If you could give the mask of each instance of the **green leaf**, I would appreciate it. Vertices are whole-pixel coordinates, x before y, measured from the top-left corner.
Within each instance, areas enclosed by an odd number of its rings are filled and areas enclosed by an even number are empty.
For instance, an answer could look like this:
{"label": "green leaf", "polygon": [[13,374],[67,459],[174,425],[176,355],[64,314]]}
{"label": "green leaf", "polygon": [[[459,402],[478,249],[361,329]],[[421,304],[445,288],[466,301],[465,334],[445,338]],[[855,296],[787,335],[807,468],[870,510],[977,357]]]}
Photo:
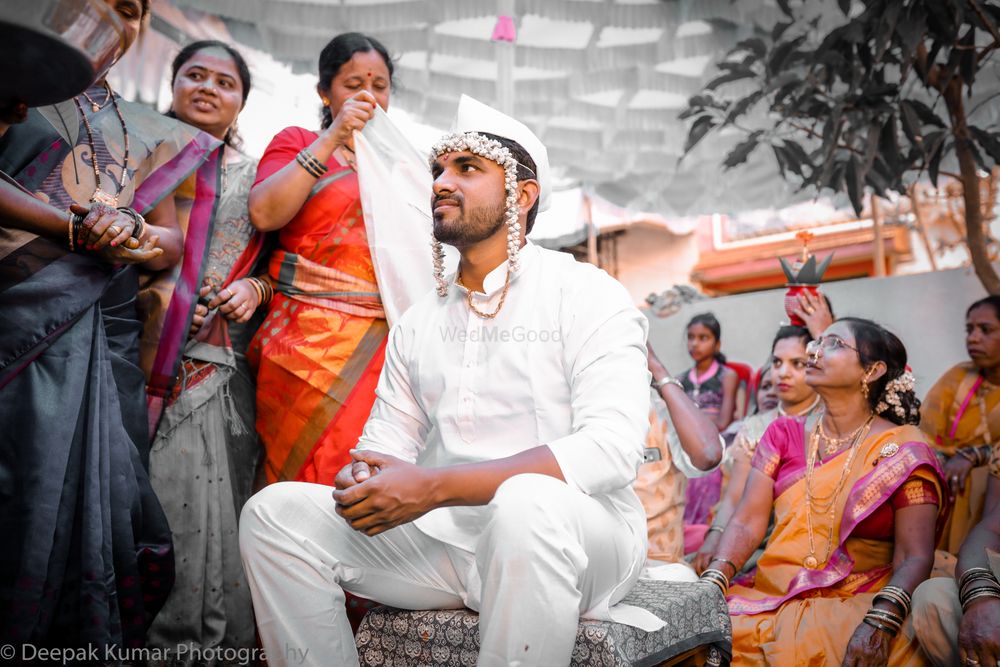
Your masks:
{"label": "green leaf", "polygon": [[884,194],[886,190],[892,188],[891,179],[896,178],[896,174],[889,168],[883,160],[876,158],[866,175],[865,182],[871,186],[876,193],[880,196]]}
{"label": "green leaf", "polygon": [[951,8],[948,3],[941,0],[929,0],[924,3],[930,14],[929,19],[926,24],[930,31],[938,40],[953,43],[957,34],[957,27],[954,22]]}
{"label": "green leaf", "polygon": [[864,174],[861,167],[852,155],[847,161],[845,178],[848,195],[856,214],[860,215],[863,207],[864,179]]}
{"label": "green leaf", "polygon": [[721,75],[706,84],[705,89],[709,90],[713,90],[722,85],[728,83],[735,81],[754,77],[755,73],[750,70],[736,72],[731,71]]}
{"label": "green leaf", "polygon": [[1000,134],[988,132],[980,128],[973,126],[969,126],[969,130],[973,137],[976,141],[996,163],[1000,163]]}
{"label": "green leaf", "polygon": [[782,178],[787,179],[787,172],[791,170],[787,155],[787,151],[782,146],[776,145],[772,145],[772,150],[775,156]]}
{"label": "green leaf", "polygon": [[717,121],[710,115],[703,115],[696,120],[692,125],[687,138],[684,149],[684,155],[689,152],[702,140],[709,130],[717,125]]}
{"label": "green leaf", "polygon": [[917,47],[926,29],[927,14],[923,6],[915,4],[909,7],[906,13],[897,24],[896,30],[902,50],[902,60],[907,63],[913,58]]}
{"label": "green leaf", "polygon": [[892,172],[899,172],[903,169],[898,140],[897,119],[896,114],[890,114],[883,125],[879,137],[879,143],[878,145],[879,155]]}
{"label": "green leaf", "polygon": [[945,123],[922,101],[915,99],[902,100],[901,104],[912,109],[920,119],[923,124],[927,125],[931,125],[942,128],[946,127]]}
{"label": "green leaf", "polygon": [[773,28],[771,32],[771,42],[777,43],[786,30],[794,24],[790,21],[786,22],[777,22]]}
{"label": "green leaf", "polygon": [[746,161],[749,156],[758,145],[760,136],[764,133],[758,130],[750,134],[748,138],[739,144],[728,154],[723,163],[724,169],[730,169]]}
{"label": "green leaf", "polygon": [[934,130],[924,135],[920,140],[919,145],[922,153],[927,159],[931,155],[933,151],[945,138],[947,134],[947,130]]}
{"label": "green leaf", "polygon": [[797,47],[805,41],[806,36],[802,35],[789,41],[783,42],[776,46],[772,53],[767,65],[768,72],[775,73],[780,71],[785,62]]}
{"label": "green leaf", "polygon": [[784,140],[783,145],[788,152],[792,164],[797,165],[793,170],[800,175],[804,175],[802,168],[803,164],[812,168],[812,162],[809,156],[799,143],[792,140]]}
{"label": "green leaf", "polygon": [[920,135],[920,119],[912,105],[906,103],[910,100],[904,100],[899,104],[899,109],[902,113],[903,127],[903,132],[912,144],[918,143],[917,139]]}
{"label": "green leaf", "polygon": [[758,59],[762,59],[766,53],[766,47],[765,43],[761,38],[753,37],[739,41],[730,53],[741,50],[750,52]]}
{"label": "green leaf", "polygon": [[944,153],[944,148],[946,143],[943,139],[932,147],[927,147],[931,156],[928,165],[928,173],[933,185],[937,187],[940,163]]}
{"label": "green leaf", "polygon": [[733,104],[726,117],[723,126],[731,124],[742,115],[757,102],[758,102],[763,95],[763,91],[758,90],[745,97],[737,101]]}
{"label": "green leaf", "polygon": [[974,26],[970,26],[965,34],[959,41],[959,45],[965,48],[962,52],[959,61],[959,69],[964,83],[968,88],[970,96],[971,95],[973,83],[975,79],[977,66],[977,54],[975,48],[975,30]]}

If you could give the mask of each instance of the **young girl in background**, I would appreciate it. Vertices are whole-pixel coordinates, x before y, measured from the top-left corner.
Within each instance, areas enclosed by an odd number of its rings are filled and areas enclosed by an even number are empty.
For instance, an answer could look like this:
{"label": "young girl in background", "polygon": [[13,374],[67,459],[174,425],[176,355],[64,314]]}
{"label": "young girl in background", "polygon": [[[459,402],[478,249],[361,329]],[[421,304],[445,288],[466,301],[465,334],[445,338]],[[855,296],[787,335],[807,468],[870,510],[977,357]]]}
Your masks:
{"label": "young girl in background", "polygon": [[[721,352],[721,326],[713,313],[705,313],[693,316],[686,328],[687,351],[695,363],[693,367],[683,374],[680,378],[688,395],[703,412],[711,418],[721,433],[730,425],[734,417],[738,378],[735,372],[725,365],[726,358]],[[684,518],[685,525],[707,523],[711,509],[719,499],[722,472],[718,470],[709,475],[689,480]]]}

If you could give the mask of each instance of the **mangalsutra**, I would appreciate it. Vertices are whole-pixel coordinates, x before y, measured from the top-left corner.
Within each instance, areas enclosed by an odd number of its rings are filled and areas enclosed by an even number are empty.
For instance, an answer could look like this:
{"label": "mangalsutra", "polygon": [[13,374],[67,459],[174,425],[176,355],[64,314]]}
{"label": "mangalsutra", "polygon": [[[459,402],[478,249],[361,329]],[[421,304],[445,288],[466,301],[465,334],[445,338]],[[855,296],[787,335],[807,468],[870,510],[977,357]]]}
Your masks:
{"label": "mangalsutra", "polygon": [[124,153],[122,165],[122,172],[118,190],[118,194],[112,194],[103,190],[100,168],[97,161],[96,148],[92,126],[78,99],[73,98],[81,115],[86,131],[91,154],[91,163],[95,177],[96,187],[90,201],[114,207],[118,206],[118,196],[124,189],[127,178],[130,141],[126,123],[114,94],[108,86],[112,104],[118,117],[123,133]]}
{"label": "mangalsutra", "polygon": [[814,511],[819,515],[828,514],[829,522],[829,535],[823,563],[827,563],[832,552],[837,501],[844,487],[852,466],[859,445],[866,437],[874,418],[874,414],[853,434],[854,438],[842,469],[840,477],[832,493],[825,496],[817,496],[813,494],[812,487],[815,465],[818,458],[821,424],[823,416],[822,414],[811,434],[807,456],[805,480],[806,502],[806,518],[809,552],[802,561],[803,566],[810,569],[816,569],[820,563],[816,555],[812,517]]}
{"label": "mangalsutra", "polygon": [[86,91],[81,93],[84,98],[91,104],[92,111],[96,113],[108,103],[113,98],[113,94],[109,84],[105,79],[104,85],[107,92],[107,96],[103,103],[99,104],[88,95]]}

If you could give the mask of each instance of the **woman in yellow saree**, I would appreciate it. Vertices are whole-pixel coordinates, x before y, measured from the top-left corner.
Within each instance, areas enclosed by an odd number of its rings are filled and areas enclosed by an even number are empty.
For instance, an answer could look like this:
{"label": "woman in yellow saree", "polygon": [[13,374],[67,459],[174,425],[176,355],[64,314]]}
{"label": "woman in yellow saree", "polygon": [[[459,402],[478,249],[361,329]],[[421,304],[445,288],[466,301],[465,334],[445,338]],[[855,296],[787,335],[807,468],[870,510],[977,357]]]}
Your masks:
{"label": "woman in yellow saree", "polygon": [[[905,370],[907,352],[898,338],[872,321],[847,318],[835,322],[811,345],[806,380],[824,400],[825,411],[807,417],[781,417],[770,426],[755,451],[747,489],[703,578],[727,590],[733,625],[733,664],[797,667],[828,665],[921,665],[927,663],[919,648],[901,631],[909,611],[911,591],[931,573],[935,538],[947,496],[937,459],[915,425],[919,403],[913,392],[912,377]],[[729,587],[729,580],[762,539],[773,506],[775,529],[757,565],[752,585]]]}
{"label": "woman in yellow saree", "polygon": [[981,518],[988,476],[987,471],[992,443],[1000,441],[1000,296],[990,296],[973,303],[966,313],[966,347],[971,361],[961,363],[948,370],[929,391],[922,406],[920,426],[939,453],[947,458],[944,469],[954,500],[951,516],[938,547],[956,555],[969,531]]}

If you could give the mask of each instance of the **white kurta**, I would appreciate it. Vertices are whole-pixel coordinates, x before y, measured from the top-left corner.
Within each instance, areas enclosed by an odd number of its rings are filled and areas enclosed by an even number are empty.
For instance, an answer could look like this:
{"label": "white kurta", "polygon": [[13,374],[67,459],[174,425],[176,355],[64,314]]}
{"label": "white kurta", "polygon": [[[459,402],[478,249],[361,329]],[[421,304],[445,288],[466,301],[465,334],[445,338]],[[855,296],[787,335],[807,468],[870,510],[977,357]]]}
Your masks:
{"label": "white kurta", "polygon": [[[645,343],[648,324],[621,284],[591,264],[579,263],[569,254],[546,250],[529,242],[520,252],[521,270],[513,278],[503,307],[495,319],[484,320],[468,309],[466,289],[454,282],[445,298],[433,292],[413,305],[391,331],[376,400],[358,446],[430,466],[442,466],[501,458],[544,444],[552,450],[569,485],[593,497],[633,530],[637,564],[645,554],[645,513],[631,485],[641,464],[648,421],[650,375],[647,368]],[[485,507],[449,507],[434,510],[414,522],[421,531],[448,544],[472,551],[484,525]],[[494,311],[506,277],[506,262],[487,275],[483,293],[472,295],[480,311]]]}
{"label": "white kurta", "polygon": [[[358,446],[431,467],[497,459],[541,445],[551,447],[567,483],[537,473],[517,475],[502,483],[488,506],[442,508],[371,538],[353,530],[335,511],[328,487],[286,482],[269,486],[247,503],[240,520],[241,550],[253,596],[260,635],[271,664],[357,665],[357,656],[343,606],[343,590],[408,609],[469,607],[480,612],[480,666],[567,664],[573,648],[580,615],[628,623],[653,631],[664,622],[643,609],[616,604],[640,576],[646,553],[645,514],[632,485],[642,460],[649,406],[645,342],[647,323],[622,286],[597,268],[528,243],[499,316],[485,321],[468,310],[466,290],[454,284],[446,298],[433,293],[415,303],[391,330],[376,401]],[[506,264],[487,276],[485,294],[473,294],[480,309],[494,311],[503,287]],[[302,662],[288,655],[288,647],[298,648]]]}

